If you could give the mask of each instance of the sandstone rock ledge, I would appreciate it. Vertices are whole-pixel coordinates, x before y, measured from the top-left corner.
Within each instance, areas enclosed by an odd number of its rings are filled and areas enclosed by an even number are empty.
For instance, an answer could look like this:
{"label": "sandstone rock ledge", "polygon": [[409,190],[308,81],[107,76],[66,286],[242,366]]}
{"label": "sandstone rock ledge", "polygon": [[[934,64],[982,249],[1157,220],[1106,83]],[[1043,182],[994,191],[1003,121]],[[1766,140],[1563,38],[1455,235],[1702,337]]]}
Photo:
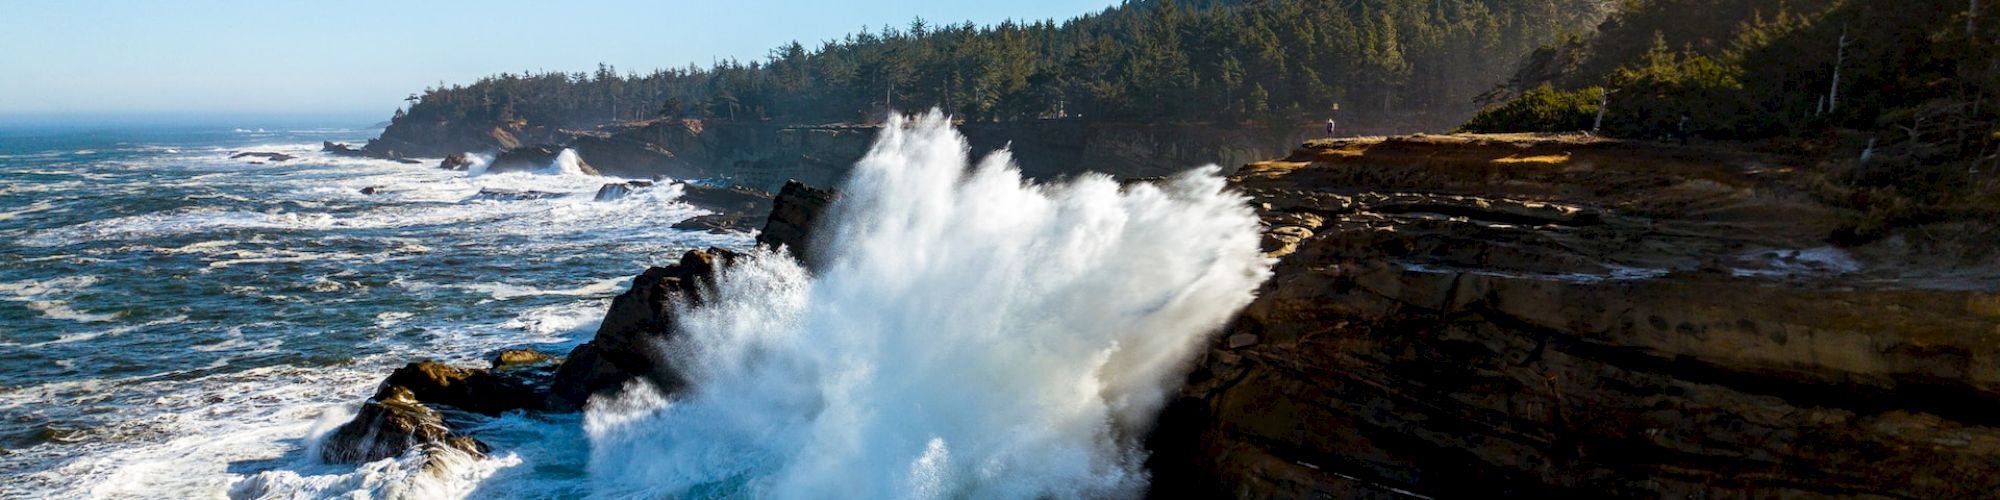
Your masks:
{"label": "sandstone rock ledge", "polygon": [[2000,357],[2000,280],[1979,287],[1924,276],[1992,276],[1997,263],[1989,250],[1946,270],[1920,269],[1869,248],[1833,248],[1826,242],[1846,215],[1792,189],[1790,159],[1756,154],[1592,140],[1515,136],[1429,136],[1310,143],[1286,160],[1247,165],[1233,181],[1256,201],[1267,225],[1266,250],[1283,258],[1257,300],[1211,344],[1151,438],[1156,495],[1352,498],[1438,497],[1919,498],[1984,497],[2000,487]]}

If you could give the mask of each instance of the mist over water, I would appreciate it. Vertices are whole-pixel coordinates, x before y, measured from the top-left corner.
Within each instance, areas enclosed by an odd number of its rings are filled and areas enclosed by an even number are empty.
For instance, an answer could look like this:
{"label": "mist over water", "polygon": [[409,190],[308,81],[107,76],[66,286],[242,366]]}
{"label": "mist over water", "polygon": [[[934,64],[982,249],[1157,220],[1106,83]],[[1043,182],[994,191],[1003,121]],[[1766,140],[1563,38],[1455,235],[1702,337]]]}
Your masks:
{"label": "mist over water", "polygon": [[681,311],[682,334],[661,348],[693,383],[685,393],[668,396],[643,385],[620,399],[592,401],[583,424],[591,446],[589,472],[594,492],[607,496],[938,498],[1116,497],[1141,494],[1147,482],[1139,440],[1172,391],[1195,347],[1252,298],[1253,290],[1269,276],[1269,260],[1259,252],[1258,221],[1241,196],[1228,191],[1214,166],[1159,182],[1122,187],[1109,177],[1087,175],[1059,184],[1026,184],[1004,151],[970,165],[966,141],[936,111],[913,121],[893,120],[854,172],[822,233],[820,274],[811,276],[790,254],[757,251],[721,275],[711,305]]}

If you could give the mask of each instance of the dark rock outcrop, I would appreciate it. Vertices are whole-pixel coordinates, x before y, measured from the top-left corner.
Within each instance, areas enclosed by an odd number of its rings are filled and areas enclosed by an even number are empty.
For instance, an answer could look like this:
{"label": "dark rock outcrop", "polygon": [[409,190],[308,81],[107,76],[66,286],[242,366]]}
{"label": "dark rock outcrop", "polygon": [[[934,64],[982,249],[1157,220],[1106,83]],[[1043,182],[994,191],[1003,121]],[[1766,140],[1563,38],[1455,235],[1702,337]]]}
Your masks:
{"label": "dark rock outcrop", "polygon": [[1853,267],[1789,265],[1781,257],[1824,246],[1843,216],[1801,195],[1783,158],[1596,140],[1436,136],[1310,144],[1288,160],[1247,165],[1234,182],[1256,202],[1267,226],[1266,250],[1282,259],[1258,297],[1208,348],[1149,440],[1157,496],[1312,497],[1395,497],[1406,491],[1433,497],[1963,498],[2000,492],[2000,420],[1975,409],[2000,403],[2000,347],[1987,340],[2000,331],[2000,296],[1987,287],[1937,286],[1903,262],[1863,261]]}
{"label": "dark rock outcrop", "polygon": [[378,400],[398,390],[410,392],[416,400],[429,404],[440,404],[471,412],[492,415],[514,410],[541,408],[543,396],[530,381],[500,375],[490,370],[471,368],[461,368],[430,360],[424,360],[409,364],[396,370],[385,380],[375,396]]}
{"label": "dark rock outcrop", "polygon": [[451,448],[480,457],[491,448],[475,439],[454,431],[441,411],[452,410],[492,415],[519,410],[540,410],[548,399],[547,387],[554,373],[555,357],[528,349],[511,349],[494,354],[491,369],[462,368],[430,360],[415,361],[390,373],[353,419],[332,432],[321,444],[321,458],[331,463],[360,463],[398,456],[413,448],[434,454]]}
{"label": "dark rock outcrop", "polygon": [[[565,149],[560,146],[544,144],[508,149],[497,155],[487,169],[487,173],[522,172],[544,172],[555,168],[555,163]],[[597,171],[579,158],[577,162],[579,170],[586,175],[599,175]]]}
{"label": "dark rock outcrop", "polygon": [[[674,304],[700,304],[719,271],[736,258],[734,251],[713,249],[687,251],[676,264],[650,268],[635,278],[630,288],[614,299],[593,339],[573,349],[555,373],[547,406],[554,409],[579,409],[595,394],[614,392],[635,378],[645,377],[656,386],[672,392],[685,383],[656,348],[676,335]],[[784,219],[786,232],[776,240],[760,239],[760,243],[797,245],[810,239],[810,231],[834,197],[833,193],[792,182],[774,203],[754,190],[711,188],[687,185],[682,187],[696,189],[696,199],[725,208],[753,209],[762,203],[773,220]],[[710,219],[702,223],[718,224],[741,224]],[[743,217],[735,214],[723,214],[716,217]]]}
{"label": "dark rock outcrop", "polygon": [[717,170],[704,168],[681,159],[661,143],[649,142],[660,138],[644,133],[641,129],[628,133],[594,133],[578,135],[571,144],[581,157],[608,175],[627,177],[647,177],[664,176],[669,178],[688,179],[712,176]]}
{"label": "dark rock outcrop", "polygon": [[479,457],[491,449],[477,440],[451,431],[440,414],[417,400],[412,392],[399,386],[386,386],[377,395],[366,402],[354,418],[331,433],[320,444],[321,459],[330,463],[363,463],[399,456],[411,449],[420,449],[433,454],[452,448]]}
{"label": "dark rock outcrop", "polygon": [[695,206],[719,213],[745,215],[763,215],[771,212],[773,197],[770,193],[751,188],[739,186],[718,187],[686,183],[678,183],[682,191],[681,200]]}
{"label": "dark rock outcrop", "polygon": [[366,152],[343,143],[337,143],[330,141],[323,141],[322,151],[328,153],[338,156],[349,157],[359,157],[366,156]]}
{"label": "dark rock outcrop", "polygon": [[558,130],[550,127],[529,125],[523,121],[496,122],[474,120],[452,121],[447,120],[425,121],[404,119],[393,121],[382,133],[362,148],[371,158],[394,159],[406,157],[440,157],[459,152],[495,152],[530,144],[559,142],[567,137]]}
{"label": "dark rock outcrop", "polygon": [[757,238],[757,244],[773,248],[785,248],[810,266],[818,259],[811,253],[812,233],[829,207],[837,196],[832,190],[815,188],[795,180],[786,183],[774,200],[770,214]]}
{"label": "dark rock outcrop", "polygon": [[504,371],[537,367],[560,362],[560,358],[538,351],[530,349],[507,349],[495,353],[489,357],[488,361],[496,371]]}
{"label": "dark rock outcrop", "polygon": [[671,227],[679,230],[702,231],[719,234],[721,233],[751,231],[757,223],[763,222],[764,218],[739,215],[715,214],[709,214],[694,217],[675,223]]}
{"label": "dark rock outcrop", "polygon": [[456,170],[462,171],[467,169],[472,163],[467,153],[461,152],[457,152],[444,156],[439,165],[439,169]]}
{"label": "dark rock outcrop", "polygon": [[676,264],[650,268],[635,278],[630,288],[614,299],[600,327],[592,339],[574,349],[555,373],[547,404],[551,409],[580,410],[592,395],[615,391],[634,378],[643,377],[664,390],[672,391],[685,384],[655,348],[675,335],[675,303],[700,304],[708,287],[713,283],[719,270],[736,257],[735,253],[724,249],[688,250]]}

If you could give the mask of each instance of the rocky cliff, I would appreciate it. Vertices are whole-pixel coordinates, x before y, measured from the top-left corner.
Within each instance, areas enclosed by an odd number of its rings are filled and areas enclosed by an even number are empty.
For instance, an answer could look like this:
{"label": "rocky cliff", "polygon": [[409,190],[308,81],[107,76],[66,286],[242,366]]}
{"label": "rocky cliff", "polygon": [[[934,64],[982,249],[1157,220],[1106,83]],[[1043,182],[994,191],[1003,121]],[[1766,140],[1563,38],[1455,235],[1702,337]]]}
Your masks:
{"label": "rocky cliff", "polygon": [[550,127],[532,126],[520,121],[498,123],[459,121],[422,121],[401,119],[393,121],[376,139],[370,141],[360,150],[370,156],[389,159],[399,159],[409,157],[442,157],[462,153],[497,153],[527,144],[552,143],[569,135]]}
{"label": "rocky cliff", "polygon": [[1965,250],[1947,267],[1912,264],[1904,237],[1848,249],[1826,243],[1849,215],[1816,202],[1801,189],[1803,172],[1795,159],[1730,151],[1576,139],[1454,136],[1313,142],[1284,160],[1246,166],[1234,181],[1255,199],[1267,224],[1267,250],[1282,258],[1274,277],[1233,326],[1217,336],[1151,438],[1157,492],[1259,497],[1529,496],[1782,498],[1836,496],[1907,498],[1980,497],[2000,490],[2000,421],[1984,410],[2000,400],[2000,297],[1993,251]]}

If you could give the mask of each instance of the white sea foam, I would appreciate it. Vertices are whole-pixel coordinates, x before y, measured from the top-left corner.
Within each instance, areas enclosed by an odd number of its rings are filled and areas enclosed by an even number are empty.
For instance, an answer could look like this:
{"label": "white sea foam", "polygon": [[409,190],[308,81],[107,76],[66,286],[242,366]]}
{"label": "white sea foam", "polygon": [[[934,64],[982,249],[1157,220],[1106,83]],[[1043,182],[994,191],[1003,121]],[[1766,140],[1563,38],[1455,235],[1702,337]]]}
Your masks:
{"label": "white sea foam", "polygon": [[[150,496],[176,496],[181,488],[145,489],[146,484],[177,483],[227,483],[227,474],[219,474],[234,457],[261,455],[274,456],[287,445],[264,426],[277,426],[276,434],[301,435],[286,427],[297,419],[309,419],[332,401],[367,389],[379,375],[357,370],[272,367],[179,380],[170,377],[174,373],[119,379],[64,382],[0,391],[0,408],[55,402],[67,406],[127,409],[174,408],[199,411],[176,412],[128,411],[131,415],[93,433],[115,435],[163,435],[175,438],[134,448],[119,440],[105,439],[82,443],[83,449],[47,446],[18,450],[18,458],[27,459],[53,453],[72,459],[49,470],[26,477],[32,481],[92,489],[101,494],[122,491]],[[163,467],[186,471],[207,470],[212,472],[200,475],[167,473],[143,479]],[[54,488],[43,493],[74,497]],[[0,496],[7,496],[10,488],[0,487]]]}
{"label": "white sea foam", "polygon": [[560,175],[586,175],[581,167],[582,162],[575,150],[564,148],[557,156],[550,166],[550,173]]}
{"label": "white sea foam", "polygon": [[61,335],[57,339],[25,345],[21,347],[33,349],[56,345],[95,340],[100,338],[120,336],[135,331],[183,322],[187,321],[187,316],[182,315],[150,321],[143,323],[126,325],[77,333]]}
{"label": "white sea foam", "polygon": [[375,325],[379,328],[388,328],[396,325],[415,316],[414,313],[397,311],[379,313],[375,316],[376,320]]}
{"label": "white sea foam", "polygon": [[[81,273],[63,278],[0,281],[0,300],[43,311],[31,321],[112,320],[64,325],[61,335],[7,336],[0,349],[44,349],[51,367],[84,375],[125,357],[87,355],[101,345],[151,344],[153,330],[187,368],[123,376],[56,380],[0,388],[0,408],[51,427],[61,438],[7,452],[0,460],[0,498],[205,497],[266,495],[282,497],[575,497],[585,494],[581,415],[512,415],[494,419],[475,416],[465,429],[503,450],[484,460],[451,460],[434,474],[406,456],[359,466],[323,464],[311,446],[333,426],[346,421],[387,370],[420,355],[468,363],[498,348],[532,344],[554,351],[588,336],[626,276],[538,282],[524,277],[483,291],[519,303],[515,316],[471,320],[422,308],[360,316],[349,328],[363,330],[359,360],[322,366],[310,322],[278,317],[217,318],[215,310],[142,322],[110,312],[99,278]],[[16,264],[163,263],[161,269],[191,266],[190,282],[245,274],[234,266],[262,263],[297,263],[278,280],[256,279],[224,284],[228,301],[248,296],[275,308],[308,307],[317,312],[349,307],[358,290],[388,276],[329,272],[327,262],[368,264],[425,254],[535,256],[547,262],[602,258],[603,251],[666,253],[690,245],[746,246],[747,235],[682,235],[666,226],[701,211],[677,201],[679,190],[664,186],[612,203],[591,202],[591,195],[608,179],[582,175],[514,173],[474,177],[433,167],[325,155],[313,143],[220,148],[196,147],[70,164],[46,163],[33,167],[34,182],[0,183],[0,194],[54,193],[38,204],[0,207],[0,218],[70,220],[69,226],[34,225],[0,233],[0,238],[23,246],[57,246],[100,241],[116,242],[68,249],[29,249]],[[78,206],[59,197],[169,192],[167,211],[79,216],[61,212]],[[514,202],[462,202],[483,188],[553,191],[562,197]],[[259,166],[226,156],[240,150],[282,152],[300,159]],[[273,321],[302,336],[266,335],[257,327]],[[294,362],[292,352],[308,353],[307,366],[263,365]],[[549,480],[550,469],[567,472],[566,479]],[[314,284],[339,293],[306,292]]]}
{"label": "white sea foam", "polygon": [[[591,197],[607,179],[584,175],[541,175],[518,172],[469,177],[434,169],[414,169],[402,164],[362,168],[330,178],[307,178],[272,181],[266,184],[293,188],[278,198],[289,201],[289,206],[255,211],[238,207],[202,206],[95,220],[29,233],[19,244],[41,247],[69,245],[81,242],[148,239],[189,234],[212,234],[233,231],[326,231],[409,228],[423,226],[465,226],[468,236],[545,235],[552,231],[604,231],[623,236],[644,236],[633,231],[610,231],[617,229],[659,228],[706,212],[678,201],[681,191],[673,185],[650,189],[609,203],[593,202]],[[484,189],[557,193],[555,197],[534,200],[462,202]],[[378,202],[372,209],[331,214],[320,207],[331,202],[351,203],[357,201]],[[366,187],[381,188],[375,196],[359,194]]]}
{"label": "white sea foam", "polygon": [[40,200],[18,210],[4,211],[0,211],[0,221],[10,220],[20,216],[40,212],[47,211],[57,206],[50,200]]}
{"label": "white sea foam", "polygon": [[608,300],[599,299],[537,307],[526,310],[514,318],[499,325],[503,328],[520,330],[530,336],[526,339],[573,339],[587,338],[599,327],[608,304]]}
{"label": "white sea foam", "polygon": [[584,424],[591,441],[590,474],[597,494],[611,496],[809,498],[833,492],[856,498],[997,498],[1133,496],[1144,490],[1143,452],[1138,444],[1197,344],[1252,298],[1252,290],[1269,275],[1269,262],[1258,250],[1258,222],[1242,197],[1227,191],[1214,166],[1127,189],[1108,177],[1089,175],[1061,185],[1025,184],[1005,153],[989,157],[967,173],[967,142],[935,111],[911,123],[894,119],[848,181],[825,236],[823,273],[812,277],[786,256],[759,251],[722,275],[712,305],[681,312],[683,334],[663,350],[694,382],[690,392],[670,398],[641,385],[621,399],[592,401]]}
{"label": "white sea foam", "polygon": [[465,170],[467,176],[477,176],[485,174],[494,157],[492,155],[477,153],[465,153],[465,159],[468,163]]}
{"label": "white sea foam", "polygon": [[96,284],[99,280],[96,276],[81,275],[42,280],[26,280],[11,282],[0,282],[0,300],[20,302],[30,308],[39,311],[45,318],[81,322],[104,322],[117,318],[116,314],[99,314],[79,310],[70,305],[67,299]]}
{"label": "white sea foam", "polygon": [[487,293],[495,300],[506,300],[524,297],[547,296],[566,296],[581,297],[614,294],[630,282],[629,278],[609,278],[570,288],[541,288],[533,286],[502,283],[478,283],[451,285],[453,287],[473,291]]}

